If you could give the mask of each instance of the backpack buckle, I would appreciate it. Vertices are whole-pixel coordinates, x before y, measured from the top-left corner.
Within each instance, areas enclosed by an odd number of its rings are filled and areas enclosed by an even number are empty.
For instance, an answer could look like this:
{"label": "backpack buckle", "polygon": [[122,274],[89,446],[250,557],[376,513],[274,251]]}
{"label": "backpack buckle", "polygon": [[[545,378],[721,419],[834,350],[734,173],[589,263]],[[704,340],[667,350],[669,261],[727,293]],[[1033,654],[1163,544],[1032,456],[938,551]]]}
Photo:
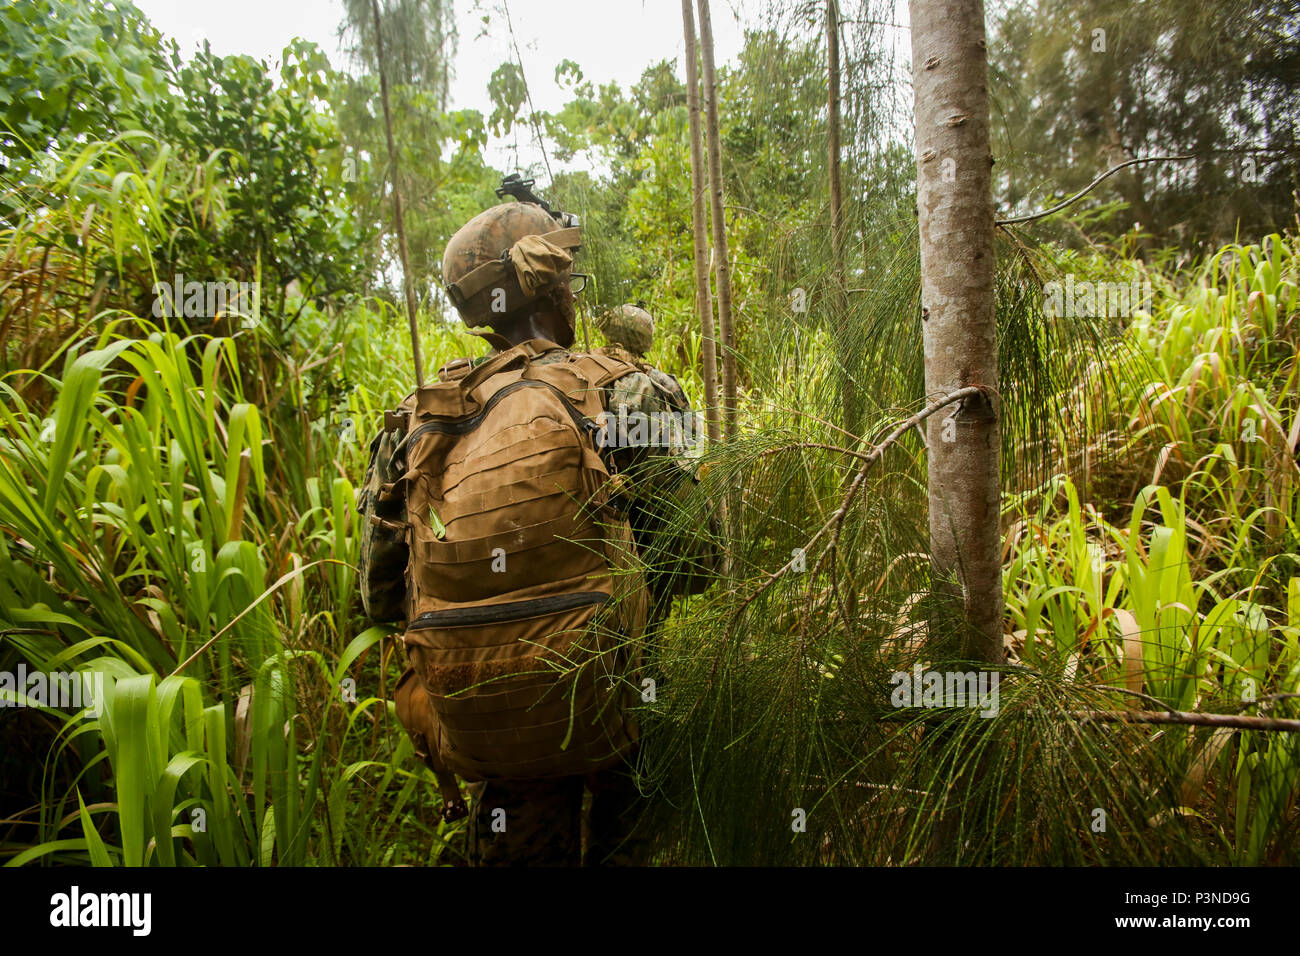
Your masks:
{"label": "backpack buckle", "polygon": [[441,813],[442,819],[447,823],[453,823],[468,816],[468,809],[463,799],[458,798],[451,801],[444,801]]}

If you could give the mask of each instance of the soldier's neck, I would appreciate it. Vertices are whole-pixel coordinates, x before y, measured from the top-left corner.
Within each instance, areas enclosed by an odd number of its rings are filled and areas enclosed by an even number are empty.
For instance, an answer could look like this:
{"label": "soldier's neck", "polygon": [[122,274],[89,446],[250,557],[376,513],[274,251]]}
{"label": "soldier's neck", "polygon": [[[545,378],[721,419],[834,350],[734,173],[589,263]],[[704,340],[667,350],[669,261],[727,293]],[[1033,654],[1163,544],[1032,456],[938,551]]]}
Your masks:
{"label": "soldier's neck", "polygon": [[559,316],[550,312],[532,313],[524,319],[515,322],[499,331],[500,335],[513,346],[530,340],[539,338],[554,342],[566,348],[573,344],[573,332],[566,322]]}

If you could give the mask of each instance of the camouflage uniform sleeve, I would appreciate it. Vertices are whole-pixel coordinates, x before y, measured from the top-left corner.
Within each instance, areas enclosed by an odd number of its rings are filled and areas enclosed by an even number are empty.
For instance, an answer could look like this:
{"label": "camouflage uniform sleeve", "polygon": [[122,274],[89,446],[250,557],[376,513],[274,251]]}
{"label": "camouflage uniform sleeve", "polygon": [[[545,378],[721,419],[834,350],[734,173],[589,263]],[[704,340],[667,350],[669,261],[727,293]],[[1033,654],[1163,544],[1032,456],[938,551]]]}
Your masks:
{"label": "camouflage uniform sleeve", "polygon": [[404,434],[399,428],[380,432],[370,444],[370,458],[364,482],[358,497],[357,509],[362,519],[358,577],[363,607],[368,618],[381,622],[402,620],[405,616],[405,578],[409,555],[405,524],[405,505],[403,493],[393,485],[404,471],[396,450]]}
{"label": "camouflage uniform sleeve", "polygon": [[612,470],[622,475],[623,491],[639,549],[648,568],[649,584],[656,597],[703,592],[718,569],[719,556],[715,509],[704,505],[707,522],[699,519],[700,502],[690,505],[697,483],[695,459],[703,445],[703,422],[692,409],[676,378],[644,364],[640,369],[616,380],[607,390],[606,455]]}
{"label": "camouflage uniform sleeve", "polygon": [[674,378],[656,369],[648,367],[617,379],[608,389],[606,403],[610,454],[618,471],[628,474],[639,471],[645,495],[653,495],[654,489],[643,483],[676,485],[678,478],[670,469],[640,467],[641,463],[656,459],[675,464],[679,470],[693,478],[694,470],[690,455],[703,436],[696,434],[695,416],[684,394]]}

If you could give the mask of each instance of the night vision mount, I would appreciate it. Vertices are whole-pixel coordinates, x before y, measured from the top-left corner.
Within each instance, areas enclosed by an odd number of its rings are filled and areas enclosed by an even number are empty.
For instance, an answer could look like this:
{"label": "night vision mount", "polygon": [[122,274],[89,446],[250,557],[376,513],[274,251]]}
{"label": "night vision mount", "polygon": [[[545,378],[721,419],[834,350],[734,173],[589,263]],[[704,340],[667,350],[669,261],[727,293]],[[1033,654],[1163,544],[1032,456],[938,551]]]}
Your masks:
{"label": "night vision mount", "polygon": [[494,191],[499,198],[509,195],[521,202],[533,203],[539,206],[556,220],[564,228],[580,226],[580,218],[575,214],[552,209],[550,205],[531,190],[536,181],[532,178],[524,179],[517,173],[512,173],[503,178],[500,186]]}

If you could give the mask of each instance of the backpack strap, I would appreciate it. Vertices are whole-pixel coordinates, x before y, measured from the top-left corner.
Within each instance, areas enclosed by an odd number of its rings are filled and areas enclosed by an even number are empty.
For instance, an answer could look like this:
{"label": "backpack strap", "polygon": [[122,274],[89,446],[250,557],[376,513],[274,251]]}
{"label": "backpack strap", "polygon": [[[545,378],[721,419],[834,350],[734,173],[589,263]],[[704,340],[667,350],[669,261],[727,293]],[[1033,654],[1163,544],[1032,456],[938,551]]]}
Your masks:
{"label": "backpack strap", "polygon": [[434,773],[443,803],[441,816],[448,824],[468,816],[468,810],[463,799],[454,775],[444,768],[438,769],[442,766],[430,749],[424,760]]}
{"label": "backpack strap", "polygon": [[473,360],[467,357],[463,357],[455,360],[443,366],[438,370],[437,376],[439,383],[460,380],[473,369]]}
{"label": "backpack strap", "polygon": [[491,357],[486,361],[472,369],[457,381],[462,392],[467,395],[486,380],[497,374],[522,364],[529,364],[533,358],[530,353],[517,346]]}
{"label": "backpack strap", "polygon": [[[399,720],[407,731],[417,756],[434,774],[443,804],[441,815],[446,822],[453,822],[466,816],[468,812],[455,777],[438,759],[436,741],[430,741],[426,732],[430,727],[418,725],[411,709],[413,705],[413,695],[424,695],[425,691],[420,684],[413,668],[408,667],[399,680],[393,692]],[[414,685],[408,688],[407,684],[413,681]]]}
{"label": "backpack strap", "polygon": [[530,365],[534,359],[561,348],[558,344],[544,339],[532,339],[509,348],[491,357],[458,380],[462,392],[467,395],[491,377],[520,365]]}
{"label": "backpack strap", "polygon": [[614,356],[598,353],[575,353],[571,360],[583,376],[589,381],[592,388],[604,388],[625,375],[639,371],[637,366]]}

